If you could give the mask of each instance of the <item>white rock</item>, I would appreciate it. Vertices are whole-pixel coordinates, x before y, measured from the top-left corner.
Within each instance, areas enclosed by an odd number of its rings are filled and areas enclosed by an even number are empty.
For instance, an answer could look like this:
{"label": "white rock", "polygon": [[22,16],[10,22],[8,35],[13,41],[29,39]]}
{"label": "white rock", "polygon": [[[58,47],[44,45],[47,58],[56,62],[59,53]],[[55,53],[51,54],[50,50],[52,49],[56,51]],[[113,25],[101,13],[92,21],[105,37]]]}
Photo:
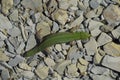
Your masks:
{"label": "white rock", "polygon": [[8,37],[1,32],[0,33],[0,41],[2,41],[6,39]]}
{"label": "white rock", "polygon": [[22,63],[19,63],[19,67],[22,69],[27,70],[32,70],[32,69],[29,65],[24,62],[20,62]]}
{"label": "white rock", "polygon": [[10,16],[10,20],[14,21],[18,21],[18,10],[16,9],[14,10],[13,10],[12,14],[10,14],[9,18]]}
{"label": "white rock", "polygon": [[115,36],[113,37],[118,39],[120,36],[120,26],[118,27],[112,31],[112,35]]}
{"label": "white rock", "polygon": [[[12,28],[12,24],[10,22],[7,17],[6,17],[1,14],[0,15],[0,27],[1,29],[5,29],[8,30]],[[2,0],[3,1],[9,2],[10,1]],[[9,0],[11,1],[13,0]]]}
{"label": "white rock", "polygon": [[98,48],[96,40],[94,38],[90,38],[90,41],[89,41],[84,45],[88,55],[94,55],[97,51],[97,46]]}
{"label": "white rock", "polygon": [[7,69],[3,69],[1,73],[2,80],[9,80],[10,79],[10,75],[8,70]]}
{"label": "white rock", "polygon": [[19,55],[15,56],[15,58],[10,60],[9,60],[8,64],[11,66],[15,66],[21,62],[25,60],[24,58]]}
{"label": "white rock", "polygon": [[5,45],[4,41],[0,41],[0,48],[1,48]]}
{"label": "white rock", "polygon": [[98,36],[101,32],[101,30],[100,30],[97,28],[91,31],[91,35],[94,37]]}
{"label": "white rock", "polygon": [[87,12],[85,16],[88,18],[93,18],[99,16],[94,12],[96,11],[92,10],[88,12]]}
{"label": "white rock", "polygon": [[33,72],[29,71],[23,71],[22,74],[25,78],[31,79],[35,76]]}
{"label": "white rock", "polygon": [[16,50],[17,53],[19,54],[23,52],[25,45],[24,41],[23,43],[22,41],[19,46]]}
{"label": "white rock", "polygon": [[60,44],[56,44],[55,47],[57,51],[62,51],[62,48]]}
{"label": "white rock", "polygon": [[44,60],[45,62],[49,67],[54,66],[55,66],[56,63],[55,63],[53,59],[49,58],[45,58]]}
{"label": "white rock", "polygon": [[109,68],[118,72],[120,72],[120,57],[114,57],[106,55],[103,59],[102,61],[102,65]]}
{"label": "white rock", "polygon": [[71,60],[66,60],[61,62],[57,64],[56,63],[55,70],[61,75],[65,74],[64,73],[64,71],[67,65],[69,65],[71,62]]}
{"label": "white rock", "polygon": [[26,51],[27,51],[33,48],[33,46],[34,48],[36,44],[36,40],[34,34],[31,34],[28,39],[26,47]]}
{"label": "white rock", "polygon": [[107,53],[109,55],[118,57],[119,55],[120,57],[120,45],[117,44],[113,42],[109,42],[111,43],[107,43],[107,44],[103,46],[103,48],[106,54]]}
{"label": "white rock", "polygon": [[98,44],[98,46],[101,46],[107,43],[112,41],[112,38],[108,35],[106,33],[102,32],[100,36],[99,36],[97,40]]}
{"label": "white rock", "polygon": [[49,68],[46,66],[41,66],[43,67],[39,66],[35,69],[35,73],[42,79],[44,79],[48,76],[48,72]]}
{"label": "white rock", "polygon": [[0,52],[0,61],[8,61],[9,59],[8,55],[7,57],[6,54],[1,51]]}
{"label": "white rock", "polygon": [[53,26],[52,31],[55,32],[59,30],[59,25],[55,22],[53,22]]}
{"label": "white rock", "polygon": [[2,11],[4,14],[8,14],[9,13],[9,9],[12,8],[13,4],[13,0],[3,0],[1,1],[2,7]]}

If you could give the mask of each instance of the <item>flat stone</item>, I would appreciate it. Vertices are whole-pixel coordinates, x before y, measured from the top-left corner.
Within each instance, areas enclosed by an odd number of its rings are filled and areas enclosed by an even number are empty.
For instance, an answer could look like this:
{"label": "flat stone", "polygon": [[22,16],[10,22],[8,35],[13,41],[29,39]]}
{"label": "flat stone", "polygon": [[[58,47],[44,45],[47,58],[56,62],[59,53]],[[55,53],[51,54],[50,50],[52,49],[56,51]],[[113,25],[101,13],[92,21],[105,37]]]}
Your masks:
{"label": "flat stone", "polygon": [[10,17],[9,15],[10,20],[14,21],[18,21],[18,10],[16,9],[14,10],[13,11],[10,15]]}
{"label": "flat stone", "polygon": [[102,65],[106,67],[116,71],[119,72],[120,72],[120,57],[114,57],[107,55],[103,58],[103,59],[101,63],[102,63]]}
{"label": "flat stone", "polygon": [[97,46],[98,48],[96,40],[94,38],[90,38],[90,41],[89,41],[84,45],[88,55],[94,55],[97,51]]}
{"label": "flat stone", "polygon": [[59,25],[55,22],[53,22],[53,24],[52,31],[55,32],[59,30]]}
{"label": "flat stone", "polygon": [[115,36],[113,37],[118,39],[120,36],[120,26],[118,27],[112,31],[112,35]]}
{"label": "flat stone", "polygon": [[30,71],[23,71],[22,74],[25,78],[29,79],[33,79],[33,77],[35,77],[34,73]]}
{"label": "flat stone", "polygon": [[59,9],[53,13],[52,14],[52,18],[58,22],[63,25],[65,25],[66,21],[67,23],[68,15],[66,10]]}
{"label": "flat stone", "polygon": [[13,0],[8,0],[10,1],[6,0],[2,0],[1,2],[2,6],[2,11],[4,14],[8,14],[9,13],[9,9],[12,8],[13,4]]}
{"label": "flat stone", "polygon": [[32,70],[32,67],[31,67],[27,64],[25,62],[21,62],[20,64],[19,62],[19,66],[21,69],[28,70]]}
{"label": "flat stone", "polygon": [[98,36],[101,32],[101,30],[100,30],[97,28],[91,31],[91,35],[94,37]]}
{"label": "flat stone", "polygon": [[119,55],[120,57],[120,45],[117,44],[113,42],[109,42],[111,43],[107,43],[107,44],[103,46],[103,48],[106,54],[107,53],[109,55],[118,57]]}
{"label": "flat stone", "polygon": [[50,26],[47,22],[43,21],[39,22],[41,23],[38,23],[36,27],[38,39],[39,37],[40,39],[49,34],[50,34],[50,30],[51,32],[50,27]]}
{"label": "flat stone", "polygon": [[62,48],[60,44],[56,44],[55,47],[57,51],[62,51]]}
{"label": "flat stone", "polygon": [[61,62],[57,64],[56,63],[55,70],[61,75],[65,74],[64,73],[64,71],[67,65],[71,64],[71,60],[66,60]]}
{"label": "flat stone", "polygon": [[21,42],[19,46],[16,50],[17,53],[19,54],[23,53],[25,47],[25,43],[23,42]]}
{"label": "flat stone", "polygon": [[42,12],[43,11],[42,4],[42,0],[24,0],[20,3],[26,8],[29,9],[31,9],[37,12],[37,11]]}
{"label": "flat stone", "polygon": [[4,52],[0,51],[0,61],[8,61],[9,59],[8,55],[7,57],[6,54]]}
{"label": "flat stone", "polygon": [[120,20],[120,11],[119,6],[111,4],[103,11],[103,15],[105,19],[105,21],[106,19],[109,24],[114,24],[115,25],[119,24]]}
{"label": "flat stone", "polygon": [[99,1],[97,0],[91,0],[90,3],[90,7],[94,9],[95,9],[101,4],[99,3],[101,1],[103,0],[99,0],[100,1],[98,2]]}
{"label": "flat stone", "polygon": [[53,59],[49,58],[45,58],[44,60],[48,67],[49,66],[50,67],[55,66],[56,63],[55,63]]}
{"label": "flat stone", "polygon": [[25,60],[24,58],[19,55],[15,56],[15,58],[10,60],[9,60],[8,64],[11,66],[15,66],[21,62]]}
{"label": "flat stone", "polygon": [[2,41],[6,39],[8,37],[1,32],[0,33],[0,41]]}
{"label": "flat stone", "polygon": [[87,66],[83,65],[79,63],[77,63],[77,67],[80,71],[81,75],[86,75],[87,71]]}
{"label": "flat stone", "polygon": [[94,12],[96,11],[92,10],[88,12],[87,12],[85,16],[87,17],[85,18],[93,18],[99,16]]}
{"label": "flat stone", "polygon": [[[4,16],[1,14],[0,15],[0,28],[3,29],[9,30],[10,29],[13,27],[11,23],[8,18]],[[8,2],[10,1],[3,0],[2,1]],[[9,0],[11,1],[13,0]]]}
{"label": "flat stone", "polygon": [[100,66],[94,66],[93,68],[92,66],[91,72],[94,74],[102,75],[103,74],[108,71],[110,71],[108,69]]}
{"label": "flat stone", "polygon": [[1,48],[5,45],[4,41],[0,41],[0,48]]}
{"label": "flat stone", "polygon": [[34,34],[31,34],[28,39],[26,47],[26,51],[27,51],[33,48],[33,46],[34,48],[36,44],[36,40]]}
{"label": "flat stone", "polygon": [[85,66],[89,64],[89,62],[82,58],[79,58],[79,62],[83,65]]}
{"label": "flat stone", "polygon": [[42,66],[38,66],[35,70],[35,73],[40,77],[38,78],[44,79],[48,76],[48,72],[49,68],[46,66],[40,67]]}
{"label": "flat stone", "polygon": [[67,72],[68,74],[67,75],[74,77],[78,77],[79,76],[79,72],[78,74],[76,64],[71,64],[67,66]]}
{"label": "flat stone", "polygon": [[20,0],[13,0],[15,6],[17,6],[20,2]]}
{"label": "flat stone", "polygon": [[100,63],[102,59],[104,57],[97,52],[96,54],[95,52],[95,55],[93,59],[94,63],[96,64],[100,64]]}
{"label": "flat stone", "polygon": [[56,72],[54,72],[53,77],[54,75],[55,79],[60,80],[62,80],[62,77]]}
{"label": "flat stone", "polygon": [[108,35],[106,33],[102,32],[98,38],[97,40],[98,44],[98,46],[101,46],[107,43],[112,41],[112,38]]}
{"label": "flat stone", "polygon": [[1,73],[1,76],[2,80],[9,80],[10,79],[10,75],[8,70],[7,69],[3,69]]}

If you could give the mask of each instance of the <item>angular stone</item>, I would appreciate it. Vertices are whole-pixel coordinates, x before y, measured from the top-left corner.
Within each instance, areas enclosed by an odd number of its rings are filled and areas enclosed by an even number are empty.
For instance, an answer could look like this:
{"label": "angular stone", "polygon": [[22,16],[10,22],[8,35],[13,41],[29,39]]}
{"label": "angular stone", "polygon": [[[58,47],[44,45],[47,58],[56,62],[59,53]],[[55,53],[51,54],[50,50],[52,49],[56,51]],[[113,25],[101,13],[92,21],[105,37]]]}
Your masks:
{"label": "angular stone", "polygon": [[104,10],[103,15],[105,19],[106,19],[109,24],[112,24],[117,25],[120,21],[120,10],[118,5],[115,5],[111,4]]}
{"label": "angular stone", "polygon": [[103,58],[103,59],[101,63],[102,65],[109,68],[118,72],[120,72],[120,57],[114,57],[107,55]]}
{"label": "angular stone", "polygon": [[120,45],[117,44],[113,42],[109,42],[111,43],[107,43],[107,44],[103,46],[103,48],[106,54],[107,53],[109,55],[118,57],[119,55],[120,57]]}
{"label": "angular stone", "polygon": [[14,21],[18,21],[18,10],[16,9],[14,10],[13,11],[10,15],[10,17],[9,15],[10,20]]}
{"label": "angular stone", "polygon": [[55,70],[61,75],[65,74],[64,73],[64,71],[67,65],[71,64],[71,60],[66,60],[61,62],[57,64],[56,63]]}
{"label": "angular stone", "polygon": [[44,60],[48,67],[49,66],[50,67],[55,66],[56,63],[55,63],[53,59],[49,58],[45,58]]}
{"label": "angular stone", "polygon": [[118,27],[112,31],[112,35],[115,36],[113,37],[118,39],[120,36],[120,26]]}
{"label": "angular stone", "polygon": [[53,22],[53,26],[52,31],[55,32],[59,30],[59,25],[55,22]]}
{"label": "angular stone", "polygon": [[8,55],[7,57],[6,54],[1,51],[0,52],[0,61],[8,61],[9,59]]}
{"label": "angular stone", "polygon": [[91,31],[91,35],[94,37],[98,36],[101,32],[101,30],[100,30],[97,28]]}
{"label": "angular stone", "polygon": [[85,16],[88,18],[93,18],[99,16],[94,12],[96,11],[92,10],[88,12],[87,12]]}
{"label": "angular stone", "polygon": [[8,37],[1,32],[0,33],[0,41],[2,41],[6,39]]}
{"label": "angular stone", "polygon": [[41,66],[43,67],[39,66],[35,69],[35,73],[40,77],[38,78],[45,79],[48,75],[48,71],[50,69],[46,66]]}
{"label": "angular stone", "polygon": [[79,62],[83,65],[85,66],[89,64],[89,62],[82,58],[79,58]]}
{"label": "angular stone", "polygon": [[8,14],[9,13],[9,9],[12,8],[13,4],[13,0],[3,0],[1,1],[2,7],[2,11],[4,14]]}
{"label": "angular stone", "polygon": [[87,69],[87,66],[85,66],[79,63],[77,63],[77,67],[80,71],[81,75],[86,75],[87,71],[86,73]]}
{"label": "angular stone", "polygon": [[97,40],[98,44],[98,46],[101,46],[107,43],[112,41],[112,38],[108,35],[106,33],[102,32],[100,36],[99,36]]}
{"label": "angular stone", "polygon": [[10,75],[8,70],[7,69],[3,69],[1,73],[2,80],[9,80],[10,79]]}
{"label": "angular stone", "polygon": [[35,77],[34,73],[30,71],[23,71],[22,74],[25,78],[29,79],[33,79],[31,78]]}
{"label": "angular stone", "polygon": [[26,52],[27,51],[33,48],[33,46],[34,48],[36,44],[36,40],[34,34],[31,34],[27,42],[26,48]]}
{"label": "angular stone", "polygon": [[21,69],[28,70],[32,70],[32,67],[31,67],[27,64],[25,62],[21,62],[20,64],[19,62],[19,66]]}
{"label": "angular stone", "polygon": [[93,59],[94,63],[96,64],[100,64],[101,60],[102,60],[103,56],[101,56],[98,52],[96,53],[95,54],[95,55]]}
{"label": "angular stone", "polygon": [[53,13],[52,14],[52,18],[58,22],[63,25],[65,25],[66,21],[67,23],[68,15],[66,10],[59,9]]}
{"label": "angular stone", "polygon": [[43,11],[42,4],[42,0],[24,0],[20,3],[24,6],[26,7],[24,8],[31,9],[32,9],[37,12],[37,11],[42,12]]}
{"label": "angular stone", "polygon": [[51,32],[50,27],[50,26],[47,22],[43,21],[41,21],[41,22],[37,24],[36,28],[37,32],[37,37],[41,39],[42,38],[47,35],[50,34],[50,30]]}
{"label": "angular stone", "polygon": [[55,47],[57,51],[62,51],[62,48],[60,44],[56,44]]}
{"label": "angular stone", "polygon": [[93,38],[91,38],[89,42],[88,42],[84,45],[88,55],[94,55],[97,51],[97,46],[98,48],[96,40]]}
{"label": "angular stone", "polygon": [[17,53],[20,54],[22,53],[25,47],[25,43],[23,42],[21,42],[19,46],[16,50]]}
{"label": "angular stone", "polygon": [[0,41],[0,48],[1,48],[5,45],[4,41]]}
{"label": "angular stone", "polygon": [[13,0],[15,6],[17,6],[20,2],[20,0]]}

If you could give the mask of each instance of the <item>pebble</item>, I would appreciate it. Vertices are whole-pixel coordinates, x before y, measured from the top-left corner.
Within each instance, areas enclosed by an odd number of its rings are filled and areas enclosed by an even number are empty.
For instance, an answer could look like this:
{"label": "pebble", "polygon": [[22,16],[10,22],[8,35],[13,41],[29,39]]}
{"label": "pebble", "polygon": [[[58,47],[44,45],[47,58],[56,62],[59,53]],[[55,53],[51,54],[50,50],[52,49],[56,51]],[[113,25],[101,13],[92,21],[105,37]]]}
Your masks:
{"label": "pebble", "polygon": [[86,70],[87,72],[87,65],[83,65],[79,63],[77,63],[77,67],[80,71],[81,76],[82,75],[86,75],[87,74]]}
{"label": "pebble", "polygon": [[107,19],[107,21],[110,25],[113,24],[111,25],[115,25],[119,24],[120,18],[120,10],[118,6],[116,5],[111,4],[104,10],[103,15],[105,19],[106,21]]}
{"label": "pebble", "polygon": [[9,59],[8,55],[7,57],[6,54],[4,52],[0,51],[0,61],[8,61]]}
{"label": "pebble", "polygon": [[116,71],[119,72],[120,72],[120,67],[119,69],[120,65],[120,57],[114,57],[107,55],[103,58],[103,59],[101,63],[102,65],[106,67]]}
{"label": "pebble", "polygon": [[44,61],[47,65],[47,66],[51,67],[55,66],[56,63],[55,63],[53,59],[49,58],[45,58]]}
{"label": "pebble", "polygon": [[1,73],[1,76],[2,80],[9,80],[10,79],[10,75],[8,70],[7,69],[3,69]]}
{"label": "pebble", "polygon": [[60,61],[57,65],[56,63],[55,70],[61,75],[65,74],[64,73],[64,70],[67,68],[65,67],[71,63],[71,60],[65,60],[61,62]]}
{"label": "pebble", "polygon": [[114,38],[118,39],[120,36],[120,26],[118,27],[112,31],[112,36],[113,34]]}
{"label": "pebble", "polygon": [[39,78],[43,79],[47,78],[48,74],[48,72],[49,68],[46,66],[40,67],[42,66],[37,66],[36,70],[35,68],[35,72],[39,77]]}
{"label": "pebble", "polygon": [[98,38],[97,40],[98,46],[101,46],[107,43],[112,41],[112,38],[108,35],[106,33],[102,32]]}
{"label": "pebble", "polygon": [[20,2],[20,0],[13,0],[15,6],[17,6]]}
{"label": "pebble", "polygon": [[94,12],[96,11],[92,10],[88,12],[87,12],[85,16],[87,17],[85,18],[91,18],[98,17],[98,15]]}
{"label": "pebble", "polygon": [[79,58],[80,65],[81,64],[85,66],[89,64],[89,62],[82,58]]}
{"label": "pebble", "polygon": [[2,6],[2,11],[4,14],[8,14],[9,13],[9,9],[12,8],[13,4],[13,0],[8,0],[10,1],[6,0],[2,0],[1,2]]}
{"label": "pebble", "polygon": [[94,55],[97,51],[97,46],[98,48],[96,40],[94,38],[90,38],[90,41],[89,41],[84,45],[88,55]]}
{"label": "pebble", "polygon": [[32,70],[32,69],[29,65],[24,62],[20,62],[22,63],[19,63],[19,67],[22,69],[27,70]]}
{"label": "pebble", "polygon": [[56,44],[55,47],[57,51],[62,51],[62,48],[60,44]]}
{"label": "pebble", "polygon": [[63,25],[65,25],[66,21],[67,23],[68,16],[67,11],[62,9],[59,9],[53,13],[52,14],[52,18],[56,21]]}
{"label": "pebble", "polygon": [[91,0],[90,3],[90,7],[94,9],[98,7],[99,5],[98,1],[96,0]]}
{"label": "pebble", "polygon": [[55,22],[53,22],[53,26],[52,31],[55,32],[59,30],[59,25]]}
{"label": "pebble", "polygon": [[0,48],[1,48],[5,45],[4,41],[0,41]]}
{"label": "pebble", "polygon": [[113,56],[117,56],[115,57],[120,56],[120,45],[117,44],[113,42],[109,42],[111,43],[107,43],[107,44],[103,46],[103,48],[106,54],[107,53],[109,55]]}
{"label": "pebble", "polygon": [[43,10],[42,6],[41,8],[42,4],[42,0],[29,0],[31,1],[27,0],[23,0],[21,3],[25,8],[30,9],[31,9],[37,12],[37,11],[42,12]]}
{"label": "pebble", "polygon": [[19,46],[16,50],[17,53],[19,54],[23,53],[25,47],[25,43],[23,42],[21,42]]}
{"label": "pebble", "polygon": [[37,45],[35,37],[32,33],[29,37],[28,42],[27,40],[26,51],[27,51],[33,48],[34,46],[35,48],[36,43]]}
{"label": "pebble", "polygon": [[21,55],[16,55],[15,58],[9,60],[8,64],[13,67],[14,66],[15,66],[21,62],[22,62],[26,59],[20,56]]}

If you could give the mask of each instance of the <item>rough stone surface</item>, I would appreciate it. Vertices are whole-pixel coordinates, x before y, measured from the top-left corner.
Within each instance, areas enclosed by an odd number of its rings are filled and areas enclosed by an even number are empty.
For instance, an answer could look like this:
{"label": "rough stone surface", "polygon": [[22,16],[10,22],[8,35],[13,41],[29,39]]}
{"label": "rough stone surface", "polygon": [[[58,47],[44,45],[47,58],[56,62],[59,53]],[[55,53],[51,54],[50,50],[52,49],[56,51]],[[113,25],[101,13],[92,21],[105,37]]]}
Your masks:
{"label": "rough stone surface", "polygon": [[55,61],[50,58],[45,58],[44,60],[45,62],[49,67],[54,66],[55,66],[56,63],[54,62]]}
{"label": "rough stone surface", "polygon": [[8,55],[7,57],[6,54],[4,52],[0,51],[0,61],[8,61],[9,59]]}

